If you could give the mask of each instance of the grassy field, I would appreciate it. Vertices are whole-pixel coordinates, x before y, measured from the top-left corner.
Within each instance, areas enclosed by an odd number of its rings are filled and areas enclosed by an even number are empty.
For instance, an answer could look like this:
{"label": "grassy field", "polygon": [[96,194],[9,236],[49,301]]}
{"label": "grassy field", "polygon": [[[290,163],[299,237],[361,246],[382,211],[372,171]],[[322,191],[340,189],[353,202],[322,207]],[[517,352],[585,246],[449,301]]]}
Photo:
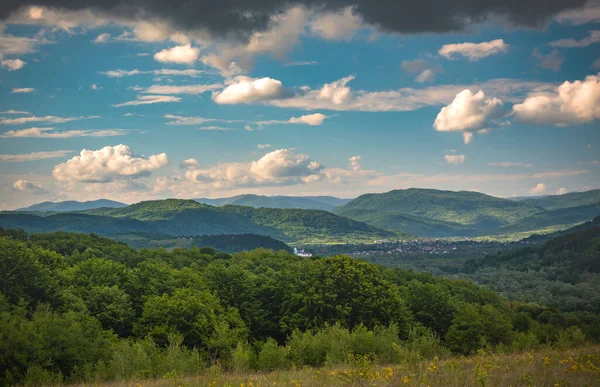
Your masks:
{"label": "grassy field", "polygon": [[[571,386],[575,387],[592,386],[600,386],[600,346],[590,346],[580,348],[563,350],[551,349],[515,354],[481,354],[465,358],[436,359],[424,362],[416,361],[411,364],[380,366],[366,359],[355,359],[345,366],[333,367],[278,370],[268,373],[224,372],[217,363],[201,375],[182,378],[174,374],[166,374],[161,380],[129,381],[118,382],[107,385],[112,387],[129,386],[141,387],[184,386],[229,386],[233,387],[286,386],[300,387],[325,386],[472,386]],[[91,385],[103,385],[101,382]]]}

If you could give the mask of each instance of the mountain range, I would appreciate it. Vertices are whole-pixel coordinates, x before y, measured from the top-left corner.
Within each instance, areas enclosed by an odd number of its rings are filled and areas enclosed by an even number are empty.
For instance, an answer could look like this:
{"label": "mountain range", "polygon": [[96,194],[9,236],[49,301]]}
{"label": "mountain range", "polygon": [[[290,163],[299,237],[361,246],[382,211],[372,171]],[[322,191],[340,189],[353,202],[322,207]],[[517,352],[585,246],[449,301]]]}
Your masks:
{"label": "mountain range", "polygon": [[103,207],[112,208],[119,208],[126,207],[127,204],[111,200],[101,199],[100,200],[88,201],[83,202],[77,201],[50,202],[48,201],[35,204],[28,207],[17,209],[16,211],[57,212],[81,211]]}
{"label": "mountain range", "polygon": [[149,201],[128,205],[112,201],[41,203],[16,212],[4,212],[0,214],[0,226],[7,228],[21,228],[31,232],[65,231],[90,232],[113,236],[134,234],[139,235],[162,235],[168,237],[193,237],[201,235],[236,234],[255,234],[267,236],[288,243],[326,243],[371,242],[376,239],[391,239],[408,235],[423,237],[468,237],[519,234],[529,235],[535,232],[550,232],[571,227],[600,215],[600,190],[514,200],[495,197],[472,191],[444,191],[429,189],[406,189],[377,194],[366,194],[352,200],[323,196],[304,197],[244,195],[229,198],[184,200],[172,199]]}
{"label": "mountain range", "polygon": [[202,198],[192,199],[200,203],[216,206],[232,205],[247,206],[258,208],[282,208],[305,209],[313,209],[330,211],[337,207],[350,201],[352,199],[345,199],[329,196],[266,196],[249,194],[245,194],[232,197],[212,199]]}

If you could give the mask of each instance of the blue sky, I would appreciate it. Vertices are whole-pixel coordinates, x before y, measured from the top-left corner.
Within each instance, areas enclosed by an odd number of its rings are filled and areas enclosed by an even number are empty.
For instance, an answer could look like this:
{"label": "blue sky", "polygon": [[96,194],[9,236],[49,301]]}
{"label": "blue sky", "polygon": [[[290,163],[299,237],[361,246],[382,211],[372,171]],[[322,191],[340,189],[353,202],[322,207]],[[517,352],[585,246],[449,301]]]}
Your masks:
{"label": "blue sky", "polygon": [[248,41],[213,36],[200,29],[184,29],[156,19],[123,20],[84,9],[68,10],[28,7],[15,11],[0,24],[0,172],[1,208],[10,209],[45,200],[87,200],[106,198],[127,202],[170,197],[223,197],[242,193],[302,195],[328,194],[343,197],[410,187],[475,190],[502,197],[551,194],[600,188],[600,49],[600,5],[591,3],[587,9],[558,12],[540,28],[512,25],[497,17],[449,33],[390,33],[366,22],[352,4],[327,11],[296,6],[272,17],[266,29],[252,32]]}

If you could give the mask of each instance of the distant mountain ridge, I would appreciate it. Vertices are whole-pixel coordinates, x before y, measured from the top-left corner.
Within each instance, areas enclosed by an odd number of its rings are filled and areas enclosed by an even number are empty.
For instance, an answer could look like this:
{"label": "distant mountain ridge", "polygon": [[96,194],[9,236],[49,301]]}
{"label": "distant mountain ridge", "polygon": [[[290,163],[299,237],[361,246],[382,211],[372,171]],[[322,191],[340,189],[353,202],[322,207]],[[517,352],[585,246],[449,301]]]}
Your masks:
{"label": "distant mountain ridge", "polygon": [[15,210],[18,211],[27,211],[50,212],[58,212],[81,211],[92,209],[105,207],[108,208],[119,208],[126,207],[127,204],[111,200],[103,199],[82,202],[78,201],[73,201],[51,202],[48,201],[36,204]]}
{"label": "distant mountain ridge", "polygon": [[600,214],[600,190],[518,200],[503,199],[471,191],[445,191],[413,188],[404,190],[396,190],[379,194],[365,194],[334,210],[338,215],[361,221],[376,227],[391,230],[399,229],[413,235],[432,237],[489,235],[538,230],[550,227],[566,227],[590,220],[595,216]]}
{"label": "distant mountain ridge", "polygon": [[100,208],[77,212],[55,214],[46,216],[13,212],[0,213],[0,227],[23,229],[29,232],[43,232],[58,231],[93,232],[102,235],[121,235],[131,233],[150,233],[188,237],[202,235],[235,234],[254,234],[268,236],[284,242],[330,242],[371,241],[384,238],[395,238],[399,233],[379,229],[361,222],[341,217],[329,212],[320,210],[255,208],[229,205],[218,208],[191,200],[168,199],[142,202],[121,208]]}
{"label": "distant mountain ridge", "polygon": [[345,204],[352,199],[345,199],[329,196],[268,196],[249,194],[244,194],[232,197],[211,199],[205,198],[200,198],[192,199],[200,203],[216,206],[233,205],[248,206],[256,208],[272,208],[307,209],[311,209],[331,211],[336,207]]}

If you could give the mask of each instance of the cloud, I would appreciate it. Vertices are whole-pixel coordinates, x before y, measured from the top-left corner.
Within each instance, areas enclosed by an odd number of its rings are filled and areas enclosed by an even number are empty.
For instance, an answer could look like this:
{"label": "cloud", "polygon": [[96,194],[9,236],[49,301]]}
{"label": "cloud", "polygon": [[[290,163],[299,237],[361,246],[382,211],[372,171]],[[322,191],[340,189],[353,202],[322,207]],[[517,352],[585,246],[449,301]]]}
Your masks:
{"label": "cloud", "polygon": [[520,162],[512,162],[504,161],[506,162],[501,162],[487,163],[486,166],[497,167],[509,168],[514,167],[526,167],[528,168],[532,166],[531,164],[527,164]]}
{"label": "cloud", "polygon": [[307,66],[316,65],[320,62],[314,61],[292,61],[294,62],[289,62],[283,65],[285,67],[303,66]]}
{"label": "cloud", "polygon": [[136,75],[140,75],[149,74],[157,76],[182,76],[197,77],[208,72],[204,70],[188,69],[183,70],[167,69],[160,69],[148,71],[144,71],[136,69],[130,70],[116,69],[118,70],[111,70],[103,72],[100,72],[100,74],[105,75],[112,78],[119,78],[132,76]]}
{"label": "cloud", "polygon": [[36,184],[35,184],[27,180],[18,180],[13,183],[13,189],[20,192],[32,194],[43,194],[48,192],[40,185]]}
{"label": "cloud", "polygon": [[164,85],[153,85],[144,91],[145,93],[158,94],[201,94],[205,92],[218,89],[224,86],[221,84],[206,84],[204,85],[184,85],[180,86]]}
{"label": "cloud", "polygon": [[567,193],[568,193],[568,189],[564,187],[560,187],[558,190],[557,188],[556,195],[563,195]]}
{"label": "cloud", "polygon": [[472,132],[481,129],[489,123],[491,119],[498,116],[502,109],[502,101],[497,98],[486,98],[484,92],[481,90],[474,94],[470,90],[466,89],[456,95],[452,103],[442,108],[438,114],[434,122],[434,127],[437,131],[464,132],[464,142],[469,143],[472,138]]}
{"label": "cloud", "polygon": [[103,33],[99,35],[93,40],[94,43],[101,44],[106,43],[110,40],[111,36],[109,33]]}
{"label": "cloud", "polygon": [[219,104],[227,104],[250,103],[272,99],[281,98],[286,95],[286,91],[283,87],[280,81],[268,77],[257,79],[244,76],[237,76],[226,88],[219,92],[213,93],[213,100]]}
{"label": "cloud", "polygon": [[600,22],[600,3],[597,1],[588,1],[584,7],[574,9],[565,11],[559,13],[555,18],[559,22],[564,23],[568,23],[576,25],[580,25],[595,22]]}
{"label": "cloud", "polygon": [[278,59],[284,59],[286,54],[298,43],[300,37],[304,32],[306,24],[312,14],[311,10],[301,6],[295,6],[269,16],[269,26],[263,30],[257,30],[250,34],[246,41],[229,42],[216,44],[214,52],[203,56],[201,60],[204,64],[216,68],[223,74],[228,76],[250,71],[254,63],[254,56],[262,54],[269,54]]}
{"label": "cloud", "polygon": [[559,55],[558,50],[554,50],[548,54],[543,54],[537,50],[537,48],[533,50],[532,56],[540,60],[538,66],[545,69],[548,69],[554,72],[558,72],[560,69],[564,60],[564,58]]}
{"label": "cloud", "polygon": [[313,113],[315,114],[303,115],[299,117],[293,117],[288,120],[276,120],[258,121],[257,124],[260,125],[283,124],[305,124],[311,126],[318,126],[322,125],[324,120],[329,117],[321,113]]}
{"label": "cloud", "polygon": [[5,68],[9,70],[7,71],[15,71],[23,68],[27,63],[19,59],[5,59],[7,60],[2,60],[0,63],[0,67],[4,67]]}
{"label": "cloud", "polygon": [[444,158],[448,164],[461,164],[465,162],[466,158],[466,156],[461,154],[453,154],[451,155],[445,155]]}
{"label": "cloud", "polygon": [[118,136],[127,135],[126,131],[117,129],[101,130],[72,130],[60,132],[55,132],[53,127],[33,127],[28,129],[16,130],[12,130],[0,135],[0,138],[51,138],[60,139],[76,137],[99,137]]}
{"label": "cloud", "polygon": [[299,154],[287,149],[278,149],[266,154],[259,159],[248,163],[230,163],[222,164],[209,168],[203,169],[195,159],[186,160],[185,170],[187,168],[185,175],[189,180],[216,189],[224,189],[238,187],[254,187],[303,184],[313,182],[323,178],[322,172],[323,166],[304,154]]}
{"label": "cloud", "polygon": [[546,192],[546,185],[542,183],[538,183],[537,185],[530,190],[528,192],[533,195],[537,195]]}
{"label": "cloud", "polygon": [[169,49],[164,49],[153,56],[156,61],[169,63],[192,64],[198,60],[200,50],[197,48],[191,46],[191,44],[188,44],[180,46],[176,46]]}
{"label": "cloud", "polygon": [[597,59],[592,63],[591,67],[594,69],[596,69],[600,70],[600,58],[598,59]]}
{"label": "cloud", "polygon": [[167,119],[172,120],[165,123],[167,125],[200,125],[209,122],[223,122],[230,123],[243,122],[239,120],[231,120],[212,118],[208,118],[197,116],[182,116],[170,114],[165,114],[167,115],[162,116]]}
{"label": "cloud", "polygon": [[600,77],[597,75],[590,75],[583,81],[578,80],[573,82],[566,81],[552,92],[531,93],[522,103],[513,106],[512,113],[519,121],[528,123],[541,124],[551,124],[559,126],[565,126],[586,123],[594,120],[600,118]]}
{"label": "cloud", "polygon": [[154,170],[165,167],[169,164],[168,156],[164,153],[157,154],[146,158],[134,155],[128,146],[122,144],[114,146],[107,146],[98,150],[89,150],[83,149],[78,156],[76,156],[67,161],[56,166],[53,171],[53,175],[56,180],[60,182],[71,183],[79,182],[96,183],[106,183],[119,180],[135,179],[141,177],[150,175]]}
{"label": "cloud", "polygon": [[65,123],[78,120],[93,119],[99,118],[99,116],[89,116],[69,117],[47,116],[27,116],[29,117],[9,118],[0,118],[0,124],[9,125],[19,125],[27,123],[36,122],[43,122],[56,124]]}
{"label": "cloud", "polygon": [[0,114],[13,114],[17,115],[26,114],[31,114],[27,111],[21,111],[9,109],[10,110],[2,111],[1,110]]}
{"label": "cloud", "polygon": [[259,149],[267,149],[272,147],[272,145],[270,144],[258,144],[257,147]]}
{"label": "cloud", "polygon": [[500,54],[508,52],[509,45],[504,42],[503,39],[497,39],[488,42],[476,43],[464,43],[444,45],[438,52],[438,54],[448,59],[455,59],[455,55],[460,55],[469,59],[469,61],[477,61],[488,56]]}
{"label": "cloud", "polygon": [[13,88],[12,91],[12,93],[30,93],[35,91],[37,89],[33,88]]}
{"label": "cloud", "polygon": [[217,126],[203,126],[196,128],[201,131],[234,131],[237,129],[227,127]]}
{"label": "cloud", "polygon": [[358,31],[364,27],[362,16],[355,12],[355,7],[349,6],[341,10],[323,13],[316,16],[309,24],[309,28],[313,34],[326,40],[339,41],[350,41]]}
{"label": "cloud", "polygon": [[0,162],[19,162],[34,161],[46,159],[57,158],[63,157],[68,154],[74,152],[70,150],[57,150],[59,151],[39,152],[34,152],[22,154],[0,154]]}
{"label": "cloud", "polygon": [[94,84],[96,83],[92,84],[91,83],[90,88],[93,90],[101,90],[103,87],[99,84]]}
{"label": "cloud", "polygon": [[[168,37],[176,31],[201,31],[218,38],[233,37],[239,39],[267,29],[275,16],[281,13],[289,3],[276,0],[249,1],[241,0],[207,4],[203,1],[174,0],[167,3],[148,0],[141,0],[134,3],[96,0],[44,0],[41,8],[39,0],[2,2],[0,9],[0,19],[5,19],[23,9],[30,23],[62,23],[67,28],[74,22],[88,21],[90,28],[109,19],[132,24],[143,14],[147,25],[138,21],[134,33],[148,40],[156,40]],[[365,24],[376,26],[383,31],[403,34],[460,31],[475,23],[482,23],[491,18],[501,18],[512,25],[532,27],[542,27],[556,15],[580,8],[585,4],[584,0],[565,1],[561,0],[547,0],[542,8],[536,0],[506,3],[500,0],[473,2],[449,3],[443,0],[415,3],[409,7],[405,4],[386,0],[354,0],[354,13],[362,18]],[[329,0],[325,12],[343,12],[348,6],[347,0]],[[315,1],[299,0],[294,2],[297,6],[311,7],[315,5]],[[59,11],[70,17],[56,18]]]}
{"label": "cloud", "polygon": [[483,89],[505,102],[518,103],[528,92],[537,91],[546,91],[555,88],[557,84],[542,82],[500,78],[470,85],[453,84],[432,86],[420,89],[406,88],[378,91],[352,90],[348,84],[355,76],[349,76],[324,85],[320,88],[314,89],[304,86],[294,92],[290,91],[281,98],[268,100],[263,103],[284,108],[296,108],[308,110],[365,111],[377,112],[388,111],[410,111],[419,109],[426,106],[437,106],[451,103],[456,94],[467,88],[473,92]]}
{"label": "cloud", "polygon": [[443,72],[442,67],[438,65],[432,66],[428,61],[420,59],[414,60],[405,60],[401,62],[401,66],[404,71],[415,74],[419,73],[415,79],[416,82],[421,83],[431,82],[435,81],[436,74]]}
{"label": "cloud", "polygon": [[180,102],[181,98],[177,97],[170,96],[164,95],[141,95],[143,96],[138,95],[136,100],[135,100],[113,105],[113,107],[133,106],[160,103],[171,103]]}
{"label": "cloud", "polygon": [[361,156],[351,156],[348,160],[351,168],[353,171],[357,171],[361,169],[361,163],[360,165]]}
{"label": "cloud", "polygon": [[580,48],[589,46],[596,43],[600,42],[600,30],[593,30],[589,31],[589,35],[581,40],[577,40],[570,38],[566,39],[562,39],[555,41],[550,42],[549,45],[553,47],[564,48]]}

